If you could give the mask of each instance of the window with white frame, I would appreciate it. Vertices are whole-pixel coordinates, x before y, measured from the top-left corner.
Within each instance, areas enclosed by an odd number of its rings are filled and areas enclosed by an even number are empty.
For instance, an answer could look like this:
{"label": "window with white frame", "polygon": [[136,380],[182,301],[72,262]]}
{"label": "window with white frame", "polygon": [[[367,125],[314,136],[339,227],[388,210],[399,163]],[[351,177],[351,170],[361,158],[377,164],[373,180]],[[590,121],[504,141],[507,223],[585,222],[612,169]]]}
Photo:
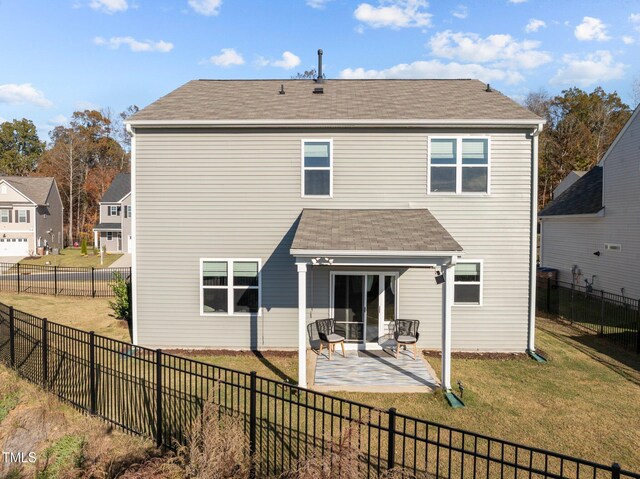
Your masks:
{"label": "window with white frame", "polygon": [[201,260],[202,275],[201,280],[201,314],[239,314],[259,313],[260,307],[260,260],[210,260]]}
{"label": "window with white frame", "polygon": [[107,232],[106,235],[107,240],[110,241],[113,239],[113,233],[111,232]]}
{"label": "window with white frame", "polygon": [[482,262],[459,262],[455,265],[454,274],[454,304],[467,305],[478,305],[482,304]]}
{"label": "window with white frame", "polygon": [[27,210],[18,210],[18,223],[27,223],[28,221],[28,219]]}
{"label": "window with white frame", "polygon": [[332,140],[303,140],[302,151],[302,197],[315,196],[332,196]]}
{"label": "window with white frame", "polygon": [[126,216],[129,218],[131,218],[132,207],[131,205],[127,205],[126,208]]}
{"label": "window with white frame", "polygon": [[429,151],[429,193],[447,193],[451,194],[470,193],[489,193],[489,138],[430,138]]}
{"label": "window with white frame", "polygon": [[1,210],[0,211],[0,222],[4,223],[8,223],[10,222],[10,218],[11,210],[7,209],[3,209]]}
{"label": "window with white frame", "polygon": [[109,205],[109,216],[119,216],[120,214],[120,206],[115,205],[111,205],[110,207]]}

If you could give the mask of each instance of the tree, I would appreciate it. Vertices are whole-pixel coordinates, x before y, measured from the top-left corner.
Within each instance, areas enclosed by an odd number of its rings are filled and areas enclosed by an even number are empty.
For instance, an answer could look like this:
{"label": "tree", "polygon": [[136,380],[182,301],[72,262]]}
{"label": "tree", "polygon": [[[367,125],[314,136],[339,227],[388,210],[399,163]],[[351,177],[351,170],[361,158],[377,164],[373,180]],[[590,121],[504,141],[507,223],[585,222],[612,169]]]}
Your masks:
{"label": "tree", "polygon": [[[315,79],[317,75],[317,70],[314,68],[309,69],[311,70],[307,70],[301,73],[301,72],[296,73],[296,75],[291,76],[291,79]],[[325,76],[323,73],[323,78],[325,78]]]}
{"label": "tree", "polygon": [[32,173],[36,168],[39,160],[45,149],[45,143],[39,140],[36,128],[32,121],[23,118],[22,120],[18,120],[8,121],[0,124],[0,173],[7,175],[25,176]]}
{"label": "tree", "polygon": [[600,86],[592,92],[588,93],[578,88],[571,88],[552,98],[545,92],[530,93],[525,100],[525,106],[548,121],[539,139],[539,206],[543,207],[551,198],[553,189],[571,170],[589,170],[598,163],[630,116],[630,107],[623,102],[616,92],[606,93]]}

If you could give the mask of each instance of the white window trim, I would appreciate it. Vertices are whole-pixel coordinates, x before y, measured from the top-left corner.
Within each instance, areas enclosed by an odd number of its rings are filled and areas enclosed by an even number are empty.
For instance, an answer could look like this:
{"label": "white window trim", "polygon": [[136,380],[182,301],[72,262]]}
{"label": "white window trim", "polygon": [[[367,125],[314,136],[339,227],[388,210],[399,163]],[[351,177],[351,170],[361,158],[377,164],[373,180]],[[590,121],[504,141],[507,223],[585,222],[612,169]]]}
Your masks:
{"label": "white window trim", "polygon": [[[253,315],[262,316],[262,279],[261,275],[262,261],[260,258],[200,258],[199,278],[198,282],[199,286],[200,306],[200,317],[250,317]],[[210,289],[226,289],[230,293],[234,291],[233,276],[233,262],[258,262],[258,313],[253,313],[233,312],[234,294],[227,294],[227,312],[219,313],[208,313],[204,312],[204,307],[203,303],[204,297],[204,289],[208,288],[203,285],[203,268],[204,262],[227,262],[227,268],[228,282],[227,286],[217,287],[208,287]],[[256,287],[251,287],[243,286],[241,288],[256,289]]]}
{"label": "white window trim", "polygon": [[[463,260],[458,258],[457,264],[468,263],[475,263],[480,265],[480,282],[460,282],[458,284],[455,280],[455,269],[454,272],[454,291],[453,306],[458,307],[479,307],[483,306],[483,300],[484,274],[483,259],[470,259],[466,258]],[[466,285],[479,285],[479,303],[455,303],[455,287],[457,284]]]}
{"label": "white window trim", "polygon": [[[333,139],[311,138],[301,139],[301,198],[333,198]],[[304,162],[305,157],[304,148],[306,142],[328,142],[330,149],[330,163],[329,168],[325,167],[305,167]],[[305,195],[305,171],[326,171],[328,168],[330,175],[330,188],[329,195]]]}
{"label": "white window trim", "polygon": [[[0,210],[0,222],[3,223],[9,223],[10,221],[10,217],[12,213],[12,210],[7,209],[4,209]],[[6,217],[6,221],[4,221],[4,218]],[[6,212],[6,216],[5,215]]]}
{"label": "white window trim", "polygon": [[[106,231],[106,235],[105,237],[107,241],[112,241],[113,239],[113,232],[109,231],[107,233]],[[111,236],[111,238],[108,237]]]}
{"label": "white window trim", "polygon": [[[453,135],[429,135],[428,140],[427,191],[427,195],[442,196],[462,195],[463,196],[487,196],[491,194],[491,166],[492,162],[491,153],[491,137],[486,135],[458,134]],[[432,139],[443,139],[456,140],[456,192],[431,192],[431,154],[432,150],[431,143]],[[487,140],[487,190],[486,192],[462,192],[462,168],[479,167],[484,165],[462,165],[462,139],[482,139]],[[452,167],[455,165],[432,165],[435,167]]]}
{"label": "white window trim", "polygon": [[[21,209],[18,210],[18,219],[17,223],[26,223],[30,222],[28,220],[27,210]],[[21,220],[24,218],[24,221]]]}
{"label": "white window trim", "polygon": [[128,206],[125,206],[128,218],[131,218],[132,206],[130,205],[126,205]]}
{"label": "white window trim", "polygon": [[109,208],[109,216],[119,216],[118,213],[118,206],[116,205],[111,205],[107,208]]}

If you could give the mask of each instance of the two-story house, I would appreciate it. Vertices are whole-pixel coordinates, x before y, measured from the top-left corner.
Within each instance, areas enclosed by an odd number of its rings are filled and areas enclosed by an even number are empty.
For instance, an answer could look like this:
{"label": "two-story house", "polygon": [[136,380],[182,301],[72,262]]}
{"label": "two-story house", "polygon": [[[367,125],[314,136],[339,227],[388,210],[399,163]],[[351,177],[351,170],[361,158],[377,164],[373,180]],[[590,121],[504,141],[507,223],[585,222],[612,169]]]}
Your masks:
{"label": "two-story house", "polygon": [[505,96],[476,80],[263,80],[190,81],[134,115],[126,122],[132,134],[132,203],[135,210],[133,264],[133,341],[153,347],[258,349],[297,348],[299,356],[299,384],[306,385],[307,326],[317,319],[331,317],[350,348],[378,348],[395,318],[420,319],[420,348],[443,349],[442,386],[450,389],[450,351],[523,351],[534,348],[537,167],[537,137],[545,121]]}
{"label": "two-story house", "polygon": [[541,228],[541,266],[558,269],[558,280],[583,286],[591,285],[595,288],[636,299],[640,297],[640,107],[633,114],[605,154],[599,164],[575,181],[540,212]]}
{"label": "two-story house", "polygon": [[99,223],[94,226],[94,247],[99,248],[105,247],[107,252],[131,253],[132,243],[132,230],[131,226],[132,216],[131,189],[131,175],[127,173],[119,173],[114,179],[99,204]]}
{"label": "two-story house", "polygon": [[39,247],[61,248],[63,244],[63,208],[61,198],[54,178],[46,177],[27,177],[1,176],[0,181],[0,257],[34,255]]}

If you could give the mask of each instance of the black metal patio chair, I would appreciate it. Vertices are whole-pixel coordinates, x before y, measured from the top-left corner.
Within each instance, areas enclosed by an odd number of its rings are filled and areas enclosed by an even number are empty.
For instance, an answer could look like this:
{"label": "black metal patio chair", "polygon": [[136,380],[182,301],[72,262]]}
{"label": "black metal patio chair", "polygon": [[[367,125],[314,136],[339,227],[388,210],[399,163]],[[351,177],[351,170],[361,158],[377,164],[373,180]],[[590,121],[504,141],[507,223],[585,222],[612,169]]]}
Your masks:
{"label": "black metal patio chair", "polygon": [[420,322],[417,320],[410,320],[396,319],[393,323],[393,334],[397,344],[396,349],[396,360],[399,356],[400,347],[404,346],[405,350],[407,349],[407,345],[413,344],[414,357],[414,361],[417,357],[417,342],[419,338],[419,333],[418,331]]}
{"label": "black metal patio chair", "polygon": [[320,341],[319,355],[321,355],[323,344],[326,344],[329,352],[329,360],[332,360],[332,352],[335,352],[335,348],[336,344],[340,344],[342,349],[343,357],[346,357],[345,354],[344,342],[345,338],[340,335],[335,333],[335,319],[323,319],[315,321]]}

